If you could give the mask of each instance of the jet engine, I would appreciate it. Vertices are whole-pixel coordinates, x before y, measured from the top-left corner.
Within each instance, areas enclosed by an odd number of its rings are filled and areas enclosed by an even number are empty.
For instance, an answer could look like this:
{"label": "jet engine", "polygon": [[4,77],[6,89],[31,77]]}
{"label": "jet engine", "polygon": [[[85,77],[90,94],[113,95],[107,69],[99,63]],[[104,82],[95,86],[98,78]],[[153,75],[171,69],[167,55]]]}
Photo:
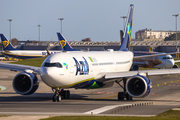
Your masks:
{"label": "jet engine", "polygon": [[130,69],[132,71],[134,71],[139,70],[139,66],[137,64],[133,64]]}
{"label": "jet engine", "polygon": [[179,68],[179,67],[177,64],[173,64],[175,65],[171,68]]}
{"label": "jet engine", "polygon": [[151,82],[147,77],[139,75],[137,75],[130,77],[127,81],[126,85],[126,89],[129,95],[133,97],[144,97],[148,95],[149,94],[152,87],[152,83]]}
{"label": "jet engine", "polygon": [[17,74],[13,80],[13,87],[16,92],[16,93],[24,95],[29,95],[33,93],[38,89],[39,85],[39,81],[36,75],[35,75],[31,73],[23,72],[18,74]]}

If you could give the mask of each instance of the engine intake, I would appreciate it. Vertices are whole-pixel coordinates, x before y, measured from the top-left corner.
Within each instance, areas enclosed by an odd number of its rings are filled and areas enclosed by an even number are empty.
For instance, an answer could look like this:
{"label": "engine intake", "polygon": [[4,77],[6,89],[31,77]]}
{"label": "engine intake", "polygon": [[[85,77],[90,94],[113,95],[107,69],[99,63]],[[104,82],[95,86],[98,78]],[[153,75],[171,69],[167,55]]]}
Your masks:
{"label": "engine intake", "polygon": [[29,95],[33,93],[38,89],[39,85],[39,81],[36,75],[35,75],[31,73],[22,72],[22,73],[17,74],[13,80],[13,87],[16,92],[16,93],[24,95]]}
{"label": "engine intake", "polygon": [[148,95],[149,94],[152,87],[152,83],[151,82],[147,77],[139,75],[137,75],[130,77],[127,81],[126,88],[129,95],[133,97],[144,97]]}
{"label": "engine intake", "polygon": [[139,70],[139,66],[137,64],[133,64],[130,69],[131,71],[135,71]]}

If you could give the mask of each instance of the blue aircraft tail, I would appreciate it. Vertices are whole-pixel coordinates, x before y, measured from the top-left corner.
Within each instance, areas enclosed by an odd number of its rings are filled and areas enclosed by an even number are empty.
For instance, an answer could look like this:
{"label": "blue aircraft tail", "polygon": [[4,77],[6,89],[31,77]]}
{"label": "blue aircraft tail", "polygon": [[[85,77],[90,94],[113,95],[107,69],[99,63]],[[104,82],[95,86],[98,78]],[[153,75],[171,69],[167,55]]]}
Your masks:
{"label": "blue aircraft tail", "polygon": [[133,16],[134,6],[132,3],[130,6],[129,12],[127,18],[126,26],[124,32],[123,39],[121,45],[119,49],[119,51],[128,51],[130,48],[131,37],[132,27]]}
{"label": "blue aircraft tail", "polygon": [[14,48],[9,41],[5,36],[4,34],[0,34],[0,36],[3,48],[4,51],[9,50],[7,51],[12,50],[19,50],[15,48]]}
{"label": "blue aircraft tail", "polygon": [[77,50],[72,48],[68,43],[61,33],[58,32],[57,34],[60,45],[62,51],[79,51]]}

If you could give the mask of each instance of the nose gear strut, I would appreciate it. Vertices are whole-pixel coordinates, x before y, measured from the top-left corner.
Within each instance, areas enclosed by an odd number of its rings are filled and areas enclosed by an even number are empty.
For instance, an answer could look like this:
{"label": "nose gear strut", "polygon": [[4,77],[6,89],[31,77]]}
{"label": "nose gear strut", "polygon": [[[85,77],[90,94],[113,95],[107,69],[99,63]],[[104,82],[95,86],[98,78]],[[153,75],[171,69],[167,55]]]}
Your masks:
{"label": "nose gear strut", "polygon": [[[64,89],[56,88],[54,89],[52,88],[52,90],[54,91],[54,94],[52,100],[53,100],[53,102],[56,102],[57,101],[57,102],[60,102],[62,98],[63,95],[63,99],[67,99],[70,98],[70,91],[69,90],[64,90]],[[54,90],[55,90],[55,91]]]}

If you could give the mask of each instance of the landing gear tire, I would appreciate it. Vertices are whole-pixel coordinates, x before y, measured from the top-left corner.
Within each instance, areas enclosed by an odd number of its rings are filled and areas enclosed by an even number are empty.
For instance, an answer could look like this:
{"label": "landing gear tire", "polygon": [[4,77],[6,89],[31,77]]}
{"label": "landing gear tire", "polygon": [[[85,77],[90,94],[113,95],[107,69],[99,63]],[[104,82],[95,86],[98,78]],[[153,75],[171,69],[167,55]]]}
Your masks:
{"label": "landing gear tire", "polygon": [[54,103],[55,101],[56,103],[56,95],[53,95],[52,99]]}
{"label": "landing gear tire", "polygon": [[124,100],[124,93],[123,92],[119,92],[118,95],[118,100],[122,100],[120,101]]}
{"label": "landing gear tire", "polygon": [[67,97],[67,91],[64,90],[63,93],[63,98],[66,99]]}
{"label": "landing gear tire", "polygon": [[[133,97],[128,94],[126,88],[126,78],[121,79],[123,80],[117,81],[115,82],[122,88],[123,88],[124,91],[123,92],[119,92],[118,95],[118,100],[122,100],[120,101],[124,100],[125,97],[127,101],[128,100],[133,100]],[[121,81],[123,81],[123,85],[120,84]]]}
{"label": "landing gear tire", "polygon": [[68,90],[66,91],[65,89],[63,92],[63,98],[66,98],[64,99],[69,98],[70,98],[70,91]]}
{"label": "landing gear tire", "polygon": [[126,100],[132,100],[132,96],[130,96],[127,92],[126,96]]}
{"label": "landing gear tire", "polygon": [[54,96],[53,94],[52,100],[53,102],[57,102],[55,101],[60,102],[61,100],[61,94],[59,93],[59,89],[55,89]]}
{"label": "landing gear tire", "polygon": [[57,98],[57,102],[60,102],[61,100],[61,95],[59,95],[55,98]]}
{"label": "landing gear tire", "polygon": [[67,90],[67,98],[70,98],[70,92],[71,91]]}

